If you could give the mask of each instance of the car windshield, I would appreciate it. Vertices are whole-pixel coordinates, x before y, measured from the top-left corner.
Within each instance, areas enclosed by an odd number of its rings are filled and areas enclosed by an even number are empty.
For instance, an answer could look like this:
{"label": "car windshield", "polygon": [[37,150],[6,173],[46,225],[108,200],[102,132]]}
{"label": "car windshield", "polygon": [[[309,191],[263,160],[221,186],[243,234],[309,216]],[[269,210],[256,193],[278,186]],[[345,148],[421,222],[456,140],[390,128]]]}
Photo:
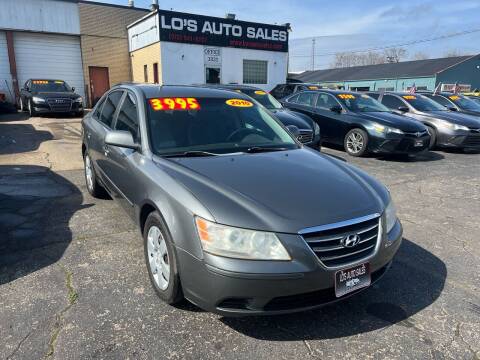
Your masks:
{"label": "car windshield", "polygon": [[262,90],[246,89],[245,89],[240,90],[240,91],[251,97],[268,109],[273,110],[277,109],[281,109],[283,108],[281,104],[272,96],[268,93]]}
{"label": "car windshield", "polygon": [[270,151],[299,148],[297,144],[290,134],[263,108],[250,101],[242,99],[210,98],[159,98],[147,100],[149,134],[153,152],[161,156],[176,154],[185,155],[203,152],[214,155],[242,152],[253,152],[252,149]]}
{"label": "car windshield", "polygon": [[32,80],[31,91],[36,92],[71,92],[72,88],[65,82],[60,80]]}
{"label": "car windshield", "polygon": [[347,93],[343,94],[339,93],[341,94],[336,94],[337,99],[341,101],[350,111],[355,112],[391,112],[391,110],[376,100],[369,96],[365,94],[355,94]]}
{"label": "car windshield", "polygon": [[461,95],[449,95],[448,98],[453,102],[461,109],[465,110],[478,111],[480,112],[480,104],[477,102],[473,101],[473,100]]}
{"label": "car windshield", "polygon": [[423,111],[427,112],[432,111],[447,111],[448,109],[442,105],[436,102],[425,96],[417,94],[406,94],[401,97],[408,102],[413,108],[419,111]]}

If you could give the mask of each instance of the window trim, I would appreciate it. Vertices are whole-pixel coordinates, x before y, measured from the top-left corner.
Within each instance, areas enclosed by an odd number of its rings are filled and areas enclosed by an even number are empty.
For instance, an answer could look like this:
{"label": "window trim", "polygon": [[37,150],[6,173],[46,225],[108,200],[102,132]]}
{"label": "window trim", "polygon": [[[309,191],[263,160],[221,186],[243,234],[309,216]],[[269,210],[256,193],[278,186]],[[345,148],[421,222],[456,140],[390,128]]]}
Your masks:
{"label": "window trim", "polygon": [[[124,93],[115,112],[115,116],[113,121],[112,122],[112,129],[116,131],[116,127],[120,110],[122,107],[128,94],[132,95],[136,102],[136,110],[137,114],[138,130],[137,137],[138,137],[138,144],[142,145],[142,139],[140,125],[139,100],[135,94],[135,93],[127,89],[121,89]],[[137,139],[134,139],[135,142]]]}

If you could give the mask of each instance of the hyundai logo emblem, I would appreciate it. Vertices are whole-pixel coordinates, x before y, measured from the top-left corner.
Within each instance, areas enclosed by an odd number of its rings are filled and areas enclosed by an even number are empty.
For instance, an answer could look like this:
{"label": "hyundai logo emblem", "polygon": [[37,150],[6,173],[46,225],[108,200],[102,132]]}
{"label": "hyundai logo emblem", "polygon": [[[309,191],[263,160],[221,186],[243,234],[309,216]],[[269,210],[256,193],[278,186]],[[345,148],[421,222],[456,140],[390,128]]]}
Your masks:
{"label": "hyundai logo emblem", "polygon": [[342,238],[341,243],[343,247],[350,248],[355,247],[360,241],[360,236],[357,234],[350,234]]}
{"label": "hyundai logo emblem", "polygon": [[419,133],[418,131],[416,134],[417,137],[420,137],[421,135],[420,131]]}

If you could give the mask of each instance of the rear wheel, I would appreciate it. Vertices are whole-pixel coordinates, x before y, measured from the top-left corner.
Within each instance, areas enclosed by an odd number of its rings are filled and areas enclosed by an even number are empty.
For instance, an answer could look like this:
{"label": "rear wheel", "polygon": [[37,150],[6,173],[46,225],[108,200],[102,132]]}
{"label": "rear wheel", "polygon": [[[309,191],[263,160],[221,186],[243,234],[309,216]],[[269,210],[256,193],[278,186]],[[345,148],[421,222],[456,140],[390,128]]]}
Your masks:
{"label": "rear wheel", "polygon": [[359,157],[365,155],[367,151],[368,141],[369,141],[368,134],[362,129],[356,128],[349,131],[346,135],[344,139],[344,146],[345,150],[348,154],[352,156]]}
{"label": "rear wheel", "polygon": [[95,198],[106,198],[106,190],[99,184],[92,161],[88,153],[89,152],[85,152],[84,159],[84,171],[87,188],[88,192]]}
{"label": "rear wheel", "polygon": [[183,294],[178,270],[176,254],[172,240],[165,224],[159,213],[155,211],[148,216],[143,230],[145,258],[148,272],[152,284],[158,296],[164,301],[169,304],[175,304],[183,300]]}

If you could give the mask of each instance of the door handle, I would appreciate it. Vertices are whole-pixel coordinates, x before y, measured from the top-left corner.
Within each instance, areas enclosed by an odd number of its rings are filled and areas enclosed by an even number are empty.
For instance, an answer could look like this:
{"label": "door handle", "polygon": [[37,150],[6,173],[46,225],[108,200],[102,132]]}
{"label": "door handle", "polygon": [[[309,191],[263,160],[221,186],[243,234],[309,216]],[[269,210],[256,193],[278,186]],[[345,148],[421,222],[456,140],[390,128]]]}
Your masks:
{"label": "door handle", "polygon": [[108,146],[109,145],[104,145],[103,149],[104,151],[104,155],[107,156],[109,155],[110,151],[110,150]]}
{"label": "door handle", "polygon": [[89,132],[87,132],[87,139],[90,139],[91,137],[91,133]]}

